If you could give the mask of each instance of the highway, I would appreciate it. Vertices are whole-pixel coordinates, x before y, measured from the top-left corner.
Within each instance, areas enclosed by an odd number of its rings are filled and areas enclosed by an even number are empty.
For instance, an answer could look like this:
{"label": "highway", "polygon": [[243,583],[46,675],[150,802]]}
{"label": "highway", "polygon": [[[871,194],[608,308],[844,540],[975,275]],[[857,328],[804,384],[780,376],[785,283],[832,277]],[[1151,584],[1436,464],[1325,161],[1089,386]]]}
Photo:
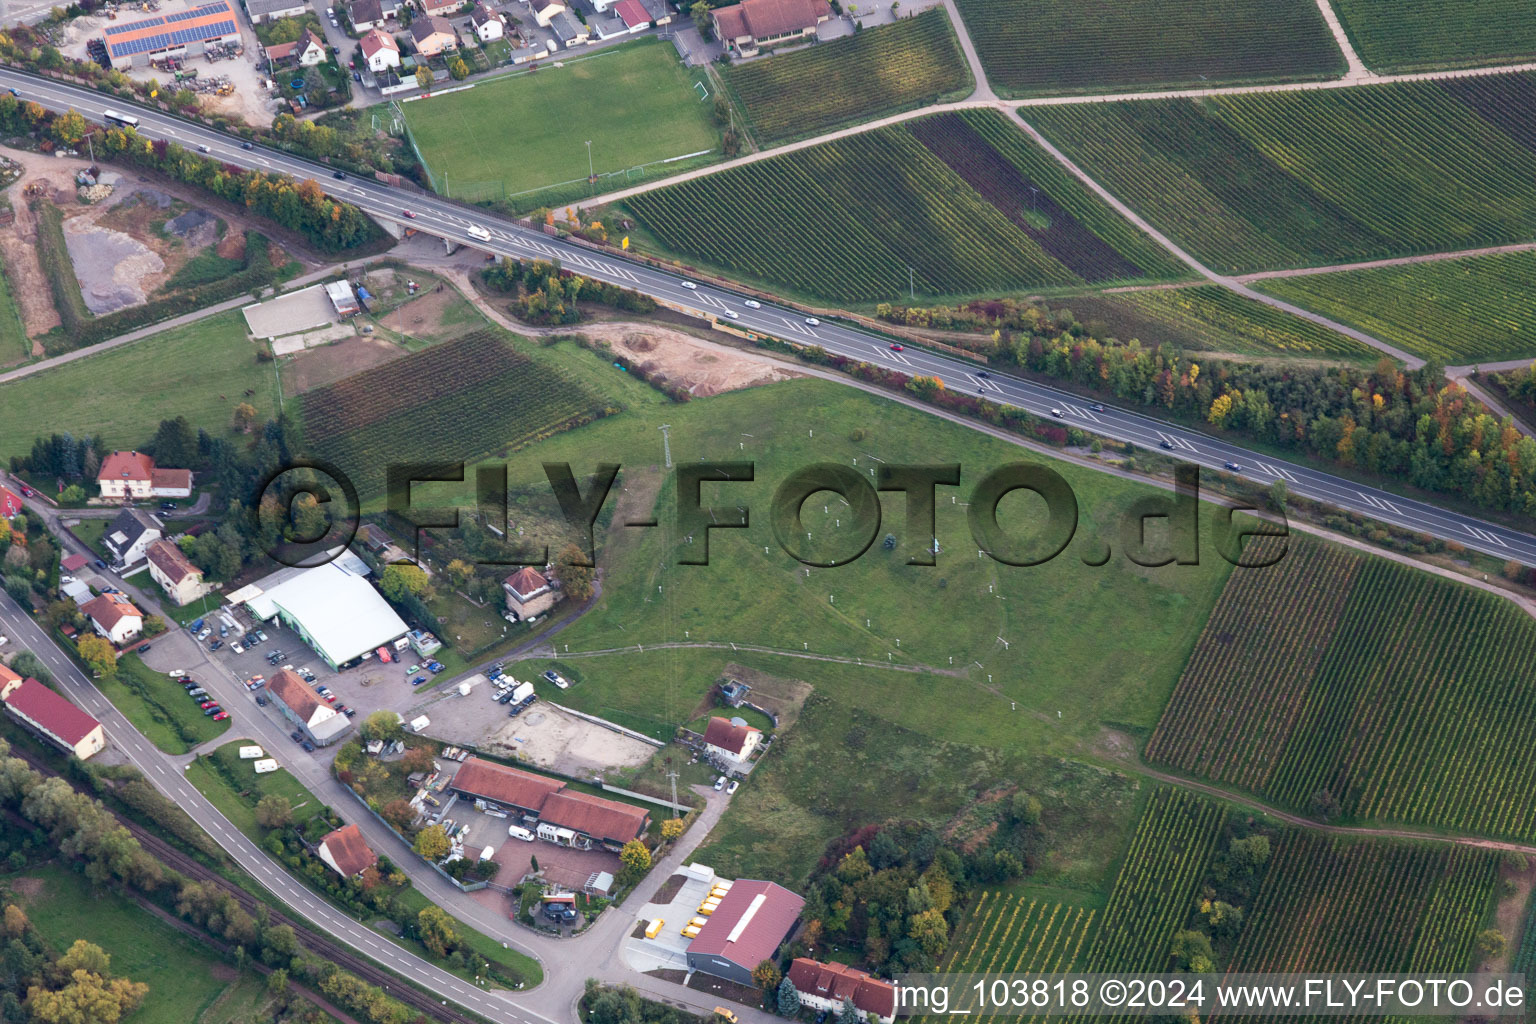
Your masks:
{"label": "highway", "polygon": [[[1084,399],[1045,385],[995,372],[981,378],[977,363],[924,350],[893,351],[890,342],[870,332],[838,323],[818,322],[790,306],[764,302],[749,306],[745,296],[615,255],[601,254],[524,227],[490,212],[352,176],[339,180],[324,166],[260,146],[247,150],[228,134],[68,84],[41,79],[10,69],[0,69],[0,85],[55,111],[74,108],[96,122],[109,104],[138,116],[141,135],[173,141],[193,150],[205,146],[210,155],[233,165],[315,179],[332,196],[355,204],[372,215],[500,255],[528,259],[555,259],[586,276],[643,292],[661,302],[732,322],[734,326],[865,361],[904,373],[938,376],[952,389],[967,389],[994,401],[1049,418],[1056,410],[1062,423],[1147,448],[1162,448],[1175,457],[1213,471],[1235,464],[1235,474],[1262,485],[1283,479],[1288,492],[1493,555],[1536,565],[1536,536],[1357,483],[1301,465],[1258,454],[1188,429],[1115,407],[1094,408]],[[469,234],[471,227],[485,230],[488,239]]]}

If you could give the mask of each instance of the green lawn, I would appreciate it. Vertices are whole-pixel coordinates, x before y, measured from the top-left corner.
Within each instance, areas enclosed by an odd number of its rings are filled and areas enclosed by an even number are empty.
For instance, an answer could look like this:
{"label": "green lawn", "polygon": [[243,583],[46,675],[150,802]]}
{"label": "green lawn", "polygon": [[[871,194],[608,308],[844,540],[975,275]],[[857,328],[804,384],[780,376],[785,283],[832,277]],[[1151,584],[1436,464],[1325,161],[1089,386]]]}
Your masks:
{"label": "green lawn", "polygon": [[[720,146],[720,138],[712,116],[712,103],[701,99],[670,43],[645,40],[565,61],[565,67],[542,66],[535,72],[517,73],[450,95],[401,104],[410,132],[436,179],[438,190],[456,197],[492,199],[588,176],[587,140],[591,140],[592,165],[600,175]],[[620,187],[622,176],[615,182],[598,187]]]}
{"label": "green lawn", "polygon": [[149,441],[162,417],[181,415],[219,435],[227,429],[234,407],[244,400],[256,407],[258,423],[276,413],[274,365],[256,362],[256,346],[247,339],[243,317],[238,311],[229,311],[8,383],[2,388],[7,415],[0,419],[0,458],[28,452],[36,435],[66,430],[78,437],[101,434],[110,446],[141,447]]}
{"label": "green lawn", "polygon": [[112,974],[148,984],[149,990],[142,1007],[126,1019],[126,1024],[239,1020],[225,1015],[202,1017],[230,985],[212,975],[212,968],[224,963],[202,944],[136,906],[133,902],[107,888],[93,888],[82,876],[62,867],[52,865],[29,871],[19,879],[34,879],[42,884],[39,892],[22,900],[29,919],[51,946],[61,951],[81,937],[98,945],[110,955]]}
{"label": "green lawn", "polygon": [[131,652],[120,657],[115,673],[95,681],[97,687],[129,720],[135,727],[163,751],[173,754],[187,753],[192,747],[227,732],[232,719],[216,722],[204,714],[176,680],[146,668],[136,653]]}
{"label": "green lawn", "polygon": [[186,776],[237,828],[258,843],[265,838],[265,831],[255,821],[255,806],[266,795],[279,795],[288,798],[296,822],[304,822],[319,812],[323,804],[284,768],[258,775],[252,766],[253,761],[239,759],[238,747],[257,743],[253,740],[238,739],[221,746],[210,755],[197,759],[186,769]]}
{"label": "green lawn", "polygon": [[32,346],[27,336],[12,292],[9,278],[0,267],[0,367],[24,361],[31,356]]}

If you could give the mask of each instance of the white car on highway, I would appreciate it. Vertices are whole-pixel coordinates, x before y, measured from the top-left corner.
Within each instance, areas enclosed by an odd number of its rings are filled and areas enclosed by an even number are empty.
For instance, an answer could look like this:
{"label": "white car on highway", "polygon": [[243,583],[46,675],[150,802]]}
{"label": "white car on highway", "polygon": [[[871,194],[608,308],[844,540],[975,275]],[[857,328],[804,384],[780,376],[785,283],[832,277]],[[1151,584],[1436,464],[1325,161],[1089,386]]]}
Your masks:
{"label": "white car on highway", "polygon": [[808,325],[813,326],[821,325],[819,319],[812,317],[807,317],[804,322]]}
{"label": "white car on highway", "polygon": [[744,305],[749,308],[756,309],[761,309],[761,303],[756,300],[750,299],[744,300]]}
{"label": "white car on highway", "polygon": [[723,313],[726,317],[734,320],[739,319],[739,314],[732,310],[727,310]]}
{"label": "white car on highway", "polygon": [[697,290],[697,285],[690,281],[682,281],[681,286],[690,290]]}

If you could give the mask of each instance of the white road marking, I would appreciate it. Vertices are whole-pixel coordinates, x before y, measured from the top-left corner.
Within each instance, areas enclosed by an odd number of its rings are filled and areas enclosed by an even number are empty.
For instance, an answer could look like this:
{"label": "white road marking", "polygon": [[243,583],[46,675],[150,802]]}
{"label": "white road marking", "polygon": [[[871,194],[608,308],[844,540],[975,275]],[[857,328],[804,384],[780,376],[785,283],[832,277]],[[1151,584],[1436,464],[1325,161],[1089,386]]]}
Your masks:
{"label": "white road marking", "polygon": [[1494,534],[1488,531],[1482,529],[1469,526],[1463,524],[1462,528],[1475,538],[1482,541],[1496,544],[1502,547],[1509,547],[1504,541]]}
{"label": "white road marking", "polygon": [[1395,515],[1402,516],[1403,514],[1399,508],[1389,501],[1376,498],[1363,492],[1357,491],[1361,499],[1370,506],[1377,509],[1389,512]]}

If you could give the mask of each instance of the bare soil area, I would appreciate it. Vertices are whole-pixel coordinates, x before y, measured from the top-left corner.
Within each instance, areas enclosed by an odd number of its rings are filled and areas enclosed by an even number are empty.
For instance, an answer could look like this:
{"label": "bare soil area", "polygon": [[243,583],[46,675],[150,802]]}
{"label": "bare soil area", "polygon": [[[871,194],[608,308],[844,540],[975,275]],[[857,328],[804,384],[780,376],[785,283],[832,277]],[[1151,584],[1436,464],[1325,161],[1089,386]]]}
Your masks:
{"label": "bare soil area", "polygon": [[404,350],[388,340],[373,336],[357,335],[338,342],[306,350],[292,357],[284,367],[285,389],[289,394],[297,394],[332,383],[340,379],[392,360],[406,354]]}
{"label": "bare soil area", "polygon": [[607,342],[615,351],[643,367],[656,370],[680,384],[692,394],[703,397],[792,378],[800,374],[764,356],[709,342],[681,331],[653,324],[621,323],[583,324],[578,330],[590,337]]}
{"label": "bare soil area", "polygon": [[448,308],[458,297],[450,287],[440,285],[423,293],[380,318],[379,322],[385,327],[400,334],[423,339],[437,339],[455,333],[456,329],[444,325],[443,316]]}
{"label": "bare soil area", "polygon": [[1509,896],[1502,895],[1497,905],[1495,927],[1506,939],[1505,953],[1486,966],[1492,972],[1507,972],[1522,941],[1524,919],[1533,888],[1536,884],[1536,863],[1507,857],[1500,873],[1501,884],[1508,881],[1510,888]]}

